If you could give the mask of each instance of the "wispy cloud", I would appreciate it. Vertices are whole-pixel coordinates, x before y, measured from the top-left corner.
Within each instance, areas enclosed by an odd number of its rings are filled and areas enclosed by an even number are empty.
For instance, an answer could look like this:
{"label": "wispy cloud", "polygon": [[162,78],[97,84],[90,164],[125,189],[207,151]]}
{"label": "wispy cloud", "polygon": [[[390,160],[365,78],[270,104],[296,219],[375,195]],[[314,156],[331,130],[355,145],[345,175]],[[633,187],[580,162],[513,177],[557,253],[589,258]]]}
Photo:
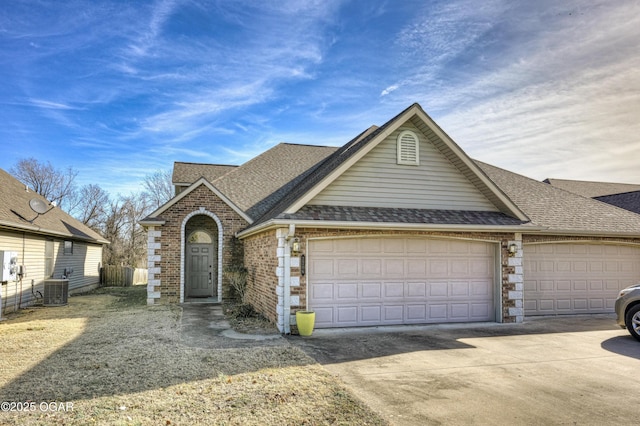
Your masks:
{"label": "wispy cloud", "polygon": [[30,104],[37,107],[46,109],[63,110],[76,110],[81,109],[67,104],[55,102],[39,99],[29,99],[28,102]]}

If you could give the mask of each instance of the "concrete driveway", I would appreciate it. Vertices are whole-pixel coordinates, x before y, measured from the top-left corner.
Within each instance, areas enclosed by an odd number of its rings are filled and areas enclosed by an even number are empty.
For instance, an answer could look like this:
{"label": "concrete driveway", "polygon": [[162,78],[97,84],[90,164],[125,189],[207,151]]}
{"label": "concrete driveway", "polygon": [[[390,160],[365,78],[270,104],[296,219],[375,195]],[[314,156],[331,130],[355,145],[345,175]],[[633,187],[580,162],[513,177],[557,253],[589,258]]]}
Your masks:
{"label": "concrete driveway", "polygon": [[640,416],[640,343],[631,338],[627,332],[615,326],[613,315],[531,318],[525,324],[479,324],[389,327],[329,330],[316,330],[311,337],[292,336],[287,340],[303,349],[331,372],[339,376],[355,394],[395,425],[477,424],[532,425],[538,424],[597,425],[611,424],[624,425],[638,424]]}

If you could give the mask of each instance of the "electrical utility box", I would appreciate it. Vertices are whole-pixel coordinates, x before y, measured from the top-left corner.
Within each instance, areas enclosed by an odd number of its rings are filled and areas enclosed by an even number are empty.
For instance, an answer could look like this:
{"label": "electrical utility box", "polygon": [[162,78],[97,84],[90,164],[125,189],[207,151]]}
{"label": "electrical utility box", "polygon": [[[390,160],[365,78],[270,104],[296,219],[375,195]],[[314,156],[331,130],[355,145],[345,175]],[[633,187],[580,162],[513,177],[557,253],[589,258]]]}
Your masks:
{"label": "electrical utility box", "polygon": [[18,266],[18,256],[17,252],[9,251],[0,251],[0,261],[2,268],[0,277],[0,281],[4,282],[9,281],[15,281],[17,278]]}

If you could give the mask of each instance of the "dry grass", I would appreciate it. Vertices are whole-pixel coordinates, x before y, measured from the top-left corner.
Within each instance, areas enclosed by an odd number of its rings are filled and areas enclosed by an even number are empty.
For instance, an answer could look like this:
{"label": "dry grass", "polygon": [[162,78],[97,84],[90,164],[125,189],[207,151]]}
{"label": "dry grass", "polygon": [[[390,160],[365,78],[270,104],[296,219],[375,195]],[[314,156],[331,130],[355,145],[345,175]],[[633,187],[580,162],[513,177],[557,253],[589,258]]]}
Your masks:
{"label": "dry grass", "polygon": [[[35,403],[33,412],[0,412],[0,424],[28,425],[63,424],[168,425],[219,424],[223,425],[278,424],[290,425],[317,424],[387,424],[349,393],[339,382],[300,350],[291,346],[261,347],[257,342],[255,347],[239,349],[202,349],[183,345],[179,334],[181,309],[176,306],[145,307],[143,286],[129,288],[105,289],[90,295],[71,297],[69,306],[52,308],[32,308],[11,316],[0,324],[0,373],[0,401]],[[67,408],[72,404],[72,410],[55,412],[49,408]],[[54,405],[40,406],[52,401]]]}

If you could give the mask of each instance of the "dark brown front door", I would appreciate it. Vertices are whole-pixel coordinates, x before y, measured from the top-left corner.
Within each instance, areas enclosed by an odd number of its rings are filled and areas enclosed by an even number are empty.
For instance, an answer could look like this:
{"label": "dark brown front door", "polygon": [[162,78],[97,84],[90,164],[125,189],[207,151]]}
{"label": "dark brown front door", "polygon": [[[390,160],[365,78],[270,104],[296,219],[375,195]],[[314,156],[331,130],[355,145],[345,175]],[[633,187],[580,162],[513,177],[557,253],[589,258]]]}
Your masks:
{"label": "dark brown front door", "polygon": [[215,264],[216,260],[214,249],[212,244],[205,244],[187,243],[186,270],[186,297],[215,297],[217,292]]}

